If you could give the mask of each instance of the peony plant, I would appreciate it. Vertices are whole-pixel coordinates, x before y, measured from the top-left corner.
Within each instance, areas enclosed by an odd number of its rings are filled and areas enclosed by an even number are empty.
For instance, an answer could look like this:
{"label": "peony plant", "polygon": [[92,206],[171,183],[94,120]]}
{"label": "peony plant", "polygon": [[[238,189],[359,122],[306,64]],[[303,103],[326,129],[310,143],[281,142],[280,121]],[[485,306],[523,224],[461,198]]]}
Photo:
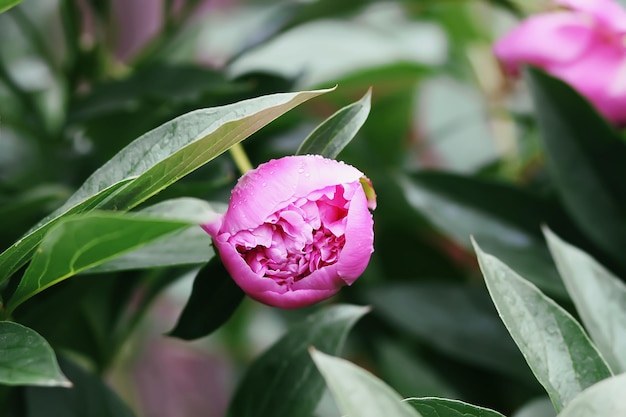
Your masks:
{"label": "peony plant", "polygon": [[375,195],[365,192],[364,187],[372,188],[361,172],[352,166],[317,155],[301,155],[272,160],[245,174],[233,188],[227,213],[202,227],[210,234],[226,268],[234,280],[250,297],[269,305],[285,308],[298,308],[318,302],[332,296],[343,286],[352,284],[365,270],[373,250],[373,219],[369,210],[376,207]]}
{"label": "peony plant", "polygon": [[626,34],[626,10],[613,0],[554,0],[559,9],[528,18],[500,39],[494,46],[494,53],[502,63],[506,72],[513,75],[517,74],[524,63],[538,67],[570,84],[591,102],[601,114],[614,124],[621,125],[626,124],[626,48],[624,42]]}

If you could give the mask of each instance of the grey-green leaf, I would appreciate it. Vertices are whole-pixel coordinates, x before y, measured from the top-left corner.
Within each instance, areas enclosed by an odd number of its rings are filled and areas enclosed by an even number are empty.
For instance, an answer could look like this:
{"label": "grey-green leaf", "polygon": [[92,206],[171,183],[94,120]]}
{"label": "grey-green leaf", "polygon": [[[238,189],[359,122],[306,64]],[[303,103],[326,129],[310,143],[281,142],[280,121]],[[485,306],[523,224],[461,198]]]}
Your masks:
{"label": "grey-green leaf", "polygon": [[430,397],[425,398],[409,398],[404,401],[421,413],[423,417],[505,417],[500,413],[490,409],[470,404],[458,400]]}
{"label": "grey-green leaf", "polygon": [[11,385],[26,385],[71,387],[71,383],[60,370],[56,357],[53,350],[45,339],[32,329],[13,322],[4,321],[0,323],[0,384]]}
{"label": "grey-green leaf", "polygon": [[369,114],[371,106],[371,88],[360,100],[341,109],[327,119],[314,130],[302,143],[296,153],[297,155],[310,154],[318,154],[332,159],[336,158],[339,154],[349,143],[356,135],[365,122]]}
{"label": "grey-green leaf", "polygon": [[238,387],[230,405],[228,417],[254,417],[263,416],[282,417],[307,416],[312,414],[323,393],[324,383],[321,375],[317,372],[308,352],[308,348],[312,346],[337,355],[342,347],[348,332],[353,326],[369,309],[350,305],[335,305],[320,310],[294,326],[275,344],[251,365]]}
{"label": "grey-green leaf", "polygon": [[612,375],[608,366],[580,325],[570,314],[540,291],[537,287],[520,276],[498,259],[482,251],[478,245],[474,242],[479,264],[492,299],[500,316],[537,379],[545,388],[557,411],[561,410],[575,397],[586,388]]}
{"label": "grey-green leaf", "polygon": [[626,372],[619,375],[606,379],[588,388],[575,398],[557,417],[622,417],[626,415],[626,376]]}
{"label": "grey-green leaf", "polygon": [[545,236],[562,278],[588,332],[614,373],[626,372],[626,285],[620,280],[586,253],[562,240],[547,228],[543,228]]}
{"label": "grey-green leaf", "polygon": [[224,106],[193,111],[168,122],[136,139],[91,175],[63,206],[40,222],[15,244],[0,255],[0,283],[8,278],[31,258],[35,249],[48,229],[61,217],[71,213],[80,213],[98,208],[122,211],[129,210],[216,157],[286,112],[307,100],[325,93],[331,90],[319,90],[302,92],[275,94],[251,99]]}
{"label": "grey-green leaf", "polygon": [[7,306],[7,310],[11,312],[24,301],[48,287],[82,271],[105,262],[115,257],[147,244],[153,240],[189,226],[189,222],[174,220],[164,220],[151,217],[118,213],[95,212],[66,218],[60,222],[45,236]]}
{"label": "grey-green leaf", "polygon": [[322,374],[341,412],[345,415],[352,417],[379,417],[383,416],[404,417],[422,417],[420,413],[403,401],[401,396],[385,383],[367,371],[343,359],[331,356],[316,350],[312,348],[311,355],[319,370]]}

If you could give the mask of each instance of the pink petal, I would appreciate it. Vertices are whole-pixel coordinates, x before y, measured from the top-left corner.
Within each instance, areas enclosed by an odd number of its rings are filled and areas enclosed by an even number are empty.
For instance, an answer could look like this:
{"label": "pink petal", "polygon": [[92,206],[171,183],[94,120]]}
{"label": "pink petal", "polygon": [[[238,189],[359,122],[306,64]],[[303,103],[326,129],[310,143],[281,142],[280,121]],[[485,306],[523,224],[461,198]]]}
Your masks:
{"label": "pink petal", "polygon": [[556,0],[556,3],[569,8],[575,11],[585,13],[597,21],[600,26],[605,30],[619,32],[623,33],[626,32],[626,10],[619,4],[612,0]]}
{"label": "pink petal", "polygon": [[351,285],[363,272],[367,267],[373,248],[374,235],[373,226],[373,218],[368,208],[368,201],[361,187],[352,198],[347,218],[349,219],[346,226],[345,237],[346,241],[342,251],[336,264],[338,274],[347,285]]}
{"label": "pink petal", "polygon": [[565,63],[577,59],[587,48],[593,37],[593,31],[590,21],[583,15],[564,11],[538,15],[524,21],[498,41],[494,46],[494,53],[502,62],[509,72],[515,73],[521,64],[529,64],[538,66],[543,68],[556,62]]}
{"label": "pink petal", "polygon": [[553,66],[549,69],[551,73],[567,82],[584,96],[609,120],[620,125],[626,123],[626,90],[624,85],[626,68],[626,54],[622,49],[603,42],[602,38],[598,38],[598,42],[584,55],[584,59],[581,59],[572,65]]}

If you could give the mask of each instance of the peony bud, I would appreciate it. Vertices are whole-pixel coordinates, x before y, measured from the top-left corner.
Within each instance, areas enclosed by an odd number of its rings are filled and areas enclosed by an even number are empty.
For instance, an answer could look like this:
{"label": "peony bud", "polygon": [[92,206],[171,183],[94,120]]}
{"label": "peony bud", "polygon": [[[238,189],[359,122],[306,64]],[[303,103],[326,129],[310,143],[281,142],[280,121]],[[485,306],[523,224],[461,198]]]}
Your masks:
{"label": "peony bud", "polygon": [[566,8],[528,18],[497,42],[494,46],[494,52],[509,73],[516,74],[521,64],[530,64],[538,67],[568,83],[591,102],[599,112],[612,122],[619,125],[626,124],[626,48],[624,43],[626,31],[626,11],[618,4],[612,0],[554,0],[559,5]]}
{"label": "peony bud", "polygon": [[[211,235],[224,265],[234,280],[250,297],[269,305],[285,308],[298,308],[318,302],[332,296],[344,285],[351,285],[365,270],[373,250],[373,220],[369,209],[375,209],[375,196],[368,182],[362,183],[363,174],[352,166],[318,156],[290,156],[267,162],[242,176],[233,190],[228,208],[225,214],[203,228]],[[368,190],[369,200],[364,188]]]}

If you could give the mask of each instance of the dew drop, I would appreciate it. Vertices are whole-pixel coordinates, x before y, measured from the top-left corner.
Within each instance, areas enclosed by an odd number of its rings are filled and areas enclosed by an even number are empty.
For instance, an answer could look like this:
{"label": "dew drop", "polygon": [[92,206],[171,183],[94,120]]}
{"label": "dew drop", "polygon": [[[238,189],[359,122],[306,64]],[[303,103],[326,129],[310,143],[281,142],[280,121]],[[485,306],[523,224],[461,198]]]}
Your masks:
{"label": "dew drop", "polygon": [[266,181],[265,183],[264,181],[262,184],[262,187],[266,187],[267,185]]}
{"label": "dew drop", "polygon": [[304,172],[304,170],[305,169],[302,168],[298,169],[298,173],[300,173],[300,174]]}
{"label": "dew drop", "polygon": [[305,177],[310,177],[310,173],[306,172],[305,175]]}

